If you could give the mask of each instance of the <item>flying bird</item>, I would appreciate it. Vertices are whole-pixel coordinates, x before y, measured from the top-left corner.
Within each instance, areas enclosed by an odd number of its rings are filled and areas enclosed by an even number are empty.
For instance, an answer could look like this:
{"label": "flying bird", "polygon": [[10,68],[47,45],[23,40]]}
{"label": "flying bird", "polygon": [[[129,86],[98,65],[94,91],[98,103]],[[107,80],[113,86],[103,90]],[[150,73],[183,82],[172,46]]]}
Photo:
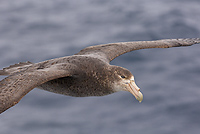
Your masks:
{"label": "flying bird", "polygon": [[174,47],[189,46],[200,43],[200,38],[192,38],[190,39],[167,39],[152,41],[146,41],[124,42],[114,43],[92,46],[83,49],[75,55],[69,56],[53,59],[48,60],[37,63],[27,62],[21,62],[17,64],[4,68],[0,71],[0,75],[4,75],[9,76],[0,81],[0,113],[1,113],[18,103],[26,94],[36,87],[45,90],[56,93],[65,95],[78,97],[95,96],[102,96],[110,94],[115,92],[122,91],[128,91],[134,95],[136,99],[140,102],[143,100],[143,96],[135,82],[134,77],[130,71],[124,68],[117,66],[111,65],[108,63],[115,58],[125,53],[132,51],[141,49],[156,48],[167,48]]}

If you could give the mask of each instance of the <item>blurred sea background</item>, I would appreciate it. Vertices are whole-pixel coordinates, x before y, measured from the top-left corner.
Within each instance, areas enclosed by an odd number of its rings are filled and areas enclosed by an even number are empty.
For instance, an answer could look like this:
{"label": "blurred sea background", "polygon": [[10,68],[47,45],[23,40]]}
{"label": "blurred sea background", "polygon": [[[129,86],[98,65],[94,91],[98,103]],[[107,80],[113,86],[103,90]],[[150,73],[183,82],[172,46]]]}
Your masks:
{"label": "blurred sea background", "polygon": [[[132,94],[125,92],[120,92],[110,95],[102,97],[91,97],[79,98],[55,94],[38,89],[34,89],[21,100],[20,103],[0,115],[0,134],[108,134],[194,134],[200,133],[200,44],[189,47],[162,49],[153,49],[141,50],[128,53],[121,56],[112,61],[111,64],[122,66],[130,70],[134,75],[137,83],[144,95],[144,99],[142,103],[138,103]],[[15,63],[28,61],[37,62],[59,57],[71,55],[88,46],[116,42],[165,39],[168,38],[196,38],[200,37],[200,0],[83,0],[11,0],[0,0],[0,69]]]}

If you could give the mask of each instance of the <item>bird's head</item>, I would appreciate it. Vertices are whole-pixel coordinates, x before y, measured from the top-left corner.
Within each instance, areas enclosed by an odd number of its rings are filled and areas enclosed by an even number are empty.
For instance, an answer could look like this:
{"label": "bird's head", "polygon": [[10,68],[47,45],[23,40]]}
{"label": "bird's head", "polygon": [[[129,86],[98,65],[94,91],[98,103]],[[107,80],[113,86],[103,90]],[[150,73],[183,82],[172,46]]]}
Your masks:
{"label": "bird's head", "polygon": [[114,78],[113,87],[113,89],[115,92],[120,91],[128,91],[134,95],[136,99],[140,102],[143,100],[143,96],[141,92],[140,93],[140,89],[136,84],[134,78],[134,77],[130,71],[124,68],[116,66],[112,66],[111,72],[114,74],[112,74]]}

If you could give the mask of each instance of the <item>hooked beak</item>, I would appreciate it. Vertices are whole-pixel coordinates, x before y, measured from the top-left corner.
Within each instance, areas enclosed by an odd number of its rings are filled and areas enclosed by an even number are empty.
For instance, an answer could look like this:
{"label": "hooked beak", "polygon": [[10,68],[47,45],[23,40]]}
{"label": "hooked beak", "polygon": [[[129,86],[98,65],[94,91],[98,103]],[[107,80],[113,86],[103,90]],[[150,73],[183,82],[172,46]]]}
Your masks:
{"label": "hooked beak", "polygon": [[128,84],[129,86],[129,92],[131,92],[140,103],[143,99],[143,95],[140,91],[140,89],[136,84],[134,80],[130,80],[130,83]]}

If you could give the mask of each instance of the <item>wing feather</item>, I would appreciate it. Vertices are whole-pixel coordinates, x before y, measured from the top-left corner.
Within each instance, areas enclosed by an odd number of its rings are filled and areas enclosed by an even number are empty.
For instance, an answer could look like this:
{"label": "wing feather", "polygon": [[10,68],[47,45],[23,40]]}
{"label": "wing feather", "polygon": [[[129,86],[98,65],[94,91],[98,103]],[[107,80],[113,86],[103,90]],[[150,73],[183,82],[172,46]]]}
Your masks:
{"label": "wing feather", "polygon": [[141,49],[156,48],[167,48],[174,47],[189,46],[200,43],[200,38],[190,38],[192,39],[187,38],[185,39],[167,39],[152,41],[142,41],[128,42],[124,42],[105,44],[101,45],[91,46],[81,50],[77,55],[78,55],[96,54],[100,56],[106,56],[103,58],[107,58],[109,62],[110,61],[111,61],[115,58],[125,53],[132,51]]}
{"label": "wing feather", "polygon": [[29,72],[23,72],[14,74],[7,77],[1,81],[0,82],[0,113],[4,112],[4,111],[18,103],[21,99],[23,97],[34,88],[48,81],[59,78],[73,75],[74,71],[72,70],[75,69],[75,66],[70,64],[66,64],[58,65],[60,64],[56,65],[55,65],[50,68],[41,69]]}
{"label": "wing feather", "polygon": [[25,70],[30,66],[34,64],[28,61],[26,62],[22,62],[12,65],[11,65],[8,67],[3,68],[3,70],[0,70],[0,75],[11,75],[17,72],[20,72]]}

